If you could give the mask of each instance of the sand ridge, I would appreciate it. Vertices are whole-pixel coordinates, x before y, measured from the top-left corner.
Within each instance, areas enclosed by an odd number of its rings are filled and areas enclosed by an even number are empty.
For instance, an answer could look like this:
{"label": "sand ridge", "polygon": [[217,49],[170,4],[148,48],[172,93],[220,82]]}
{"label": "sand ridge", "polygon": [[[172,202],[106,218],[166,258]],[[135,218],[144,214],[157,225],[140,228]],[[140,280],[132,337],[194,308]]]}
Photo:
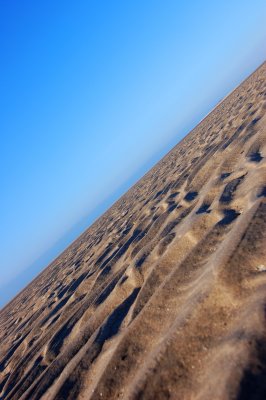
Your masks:
{"label": "sand ridge", "polygon": [[166,399],[183,400],[266,399],[266,201],[266,63],[265,63],[228,96],[153,168],[0,312],[0,398],[21,400],[84,399]]}

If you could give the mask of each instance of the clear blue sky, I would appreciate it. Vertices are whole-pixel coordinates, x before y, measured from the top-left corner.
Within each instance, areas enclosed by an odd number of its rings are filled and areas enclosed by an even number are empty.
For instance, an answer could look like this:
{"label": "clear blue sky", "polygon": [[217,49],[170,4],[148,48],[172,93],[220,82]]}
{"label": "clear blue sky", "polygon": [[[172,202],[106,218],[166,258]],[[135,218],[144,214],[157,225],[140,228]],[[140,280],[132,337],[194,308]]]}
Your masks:
{"label": "clear blue sky", "polygon": [[24,272],[25,283],[49,262],[176,143],[219,101],[259,65],[265,58],[266,0],[205,1],[149,0],[107,0],[43,1],[0,1],[0,49],[1,53],[0,74],[0,132],[1,136],[0,157],[1,190],[0,205],[0,306],[21,287],[13,281],[23,271],[34,265],[30,273]]}

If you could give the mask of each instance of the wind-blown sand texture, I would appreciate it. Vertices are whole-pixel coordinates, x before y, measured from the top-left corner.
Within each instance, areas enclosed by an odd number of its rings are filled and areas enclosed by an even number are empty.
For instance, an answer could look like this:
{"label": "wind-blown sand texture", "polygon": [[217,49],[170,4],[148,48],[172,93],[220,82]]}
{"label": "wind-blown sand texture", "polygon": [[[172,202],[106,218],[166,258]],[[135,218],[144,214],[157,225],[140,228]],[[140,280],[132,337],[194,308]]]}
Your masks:
{"label": "wind-blown sand texture", "polygon": [[266,399],[266,150],[266,65],[265,63],[225,99],[186,137],[13,300],[0,312],[0,387],[1,399],[37,400],[60,399],[166,399],[183,400]]}

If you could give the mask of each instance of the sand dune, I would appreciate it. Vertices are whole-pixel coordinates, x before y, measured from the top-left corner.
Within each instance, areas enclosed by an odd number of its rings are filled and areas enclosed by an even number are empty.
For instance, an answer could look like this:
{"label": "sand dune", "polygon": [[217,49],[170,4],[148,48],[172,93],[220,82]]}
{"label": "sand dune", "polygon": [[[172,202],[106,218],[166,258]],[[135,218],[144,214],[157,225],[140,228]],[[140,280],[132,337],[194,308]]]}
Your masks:
{"label": "sand dune", "polygon": [[166,399],[183,400],[266,399],[266,193],[266,62],[225,99],[169,153],[13,300],[0,313],[0,398],[13,400],[88,399]]}

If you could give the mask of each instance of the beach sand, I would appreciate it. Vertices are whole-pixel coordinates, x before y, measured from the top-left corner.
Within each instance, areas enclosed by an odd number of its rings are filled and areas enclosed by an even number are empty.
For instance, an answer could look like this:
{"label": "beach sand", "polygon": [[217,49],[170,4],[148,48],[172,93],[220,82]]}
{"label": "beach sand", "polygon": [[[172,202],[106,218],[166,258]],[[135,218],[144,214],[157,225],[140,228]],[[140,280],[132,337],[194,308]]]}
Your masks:
{"label": "beach sand", "polygon": [[152,169],[0,312],[0,398],[16,400],[80,399],[84,400],[121,399],[226,400],[266,399],[266,128],[266,63],[265,63],[228,96]]}

